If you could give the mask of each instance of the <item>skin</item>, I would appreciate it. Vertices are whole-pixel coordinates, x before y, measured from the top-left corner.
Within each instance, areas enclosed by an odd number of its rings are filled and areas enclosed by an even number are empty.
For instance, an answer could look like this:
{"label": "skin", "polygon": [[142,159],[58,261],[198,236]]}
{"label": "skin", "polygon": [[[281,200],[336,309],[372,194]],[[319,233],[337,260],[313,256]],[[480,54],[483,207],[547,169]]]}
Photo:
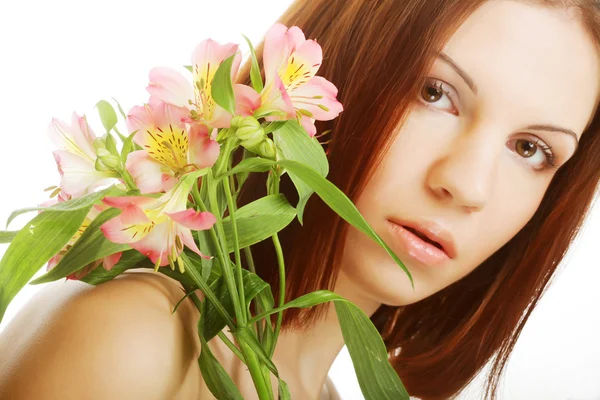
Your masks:
{"label": "skin", "polygon": [[[552,148],[558,166],[563,165],[576,151],[575,139],[567,134],[526,128],[534,124],[554,124],[573,131],[579,140],[597,106],[600,81],[598,52],[581,23],[564,12],[509,0],[488,2],[470,16],[442,50],[471,77],[478,89],[476,96],[451,65],[438,58],[427,76],[441,82],[450,95],[417,98],[406,123],[398,131],[389,150],[356,203],[361,213],[385,242],[394,242],[387,222],[390,217],[409,219],[419,215],[444,225],[453,235],[459,255],[442,267],[428,268],[397,253],[412,273],[415,286],[414,292],[404,272],[371,240],[351,227],[344,250],[341,269],[334,291],[358,304],[369,316],[382,304],[405,305],[420,301],[467,275],[508,241],[527,223],[538,207],[557,169],[541,169],[546,159],[542,150],[530,157],[515,145],[518,140],[531,141],[541,140]],[[65,387],[74,398],[103,399],[112,398],[166,399],[213,398],[203,381],[196,361],[200,350],[195,326],[199,315],[190,301],[183,302],[173,318],[171,311],[182,295],[178,283],[163,275],[133,270],[95,288],[80,282],[58,282],[41,291],[7,327],[0,339],[0,397],[48,399]],[[273,358],[294,399],[318,399],[329,369],[344,342],[332,305],[325,318],[306,332],[282,332]],[[248,371],[218,339],[209,344],[246,399],[257,399]],[[87,371],[94,374],[95,380],[77,378]]]}

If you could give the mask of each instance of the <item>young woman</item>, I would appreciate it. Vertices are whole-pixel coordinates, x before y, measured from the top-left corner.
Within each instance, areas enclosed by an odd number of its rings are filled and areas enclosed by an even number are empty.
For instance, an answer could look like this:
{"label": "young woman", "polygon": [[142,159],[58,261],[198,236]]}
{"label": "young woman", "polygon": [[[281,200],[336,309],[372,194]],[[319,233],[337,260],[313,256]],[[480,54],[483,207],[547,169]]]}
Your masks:
{"label": "young woman", "polygon": [[[600,182],[600,117],[597,113],[600,89],[600,6],[594,0],[520,1],[447,0],[361,1],[306,0],[294,3],[279,21],[289,27],[296,25],[321,44],[326,57],[318,73],[336,85],[345,111],[334,121],[317,122],[318,131],[332,130],[326,144],[330,163],[329,179],[350,196],[371,225],[406,263],[414,278],[414,291],[403,271],[368,238],[347,225],[314,196],[308,204],[303,227],[293,225],[282,233],[287,270],[288,299],[319,289],[331,289],[358,304],[371,318],[384,337],[391,361],[411,395],[424,399],[447,399],[455,395],[494,357],[486,397],[495,395],[499,377],[520,332],[585,218]],[[196,360],[200,352],[195,323],[199,314],[187,303],[171,316],[172,308],[182,295],[177,283],[160,274],[130,272],[95,288],[73,281],[53,284],[36,296],[8,326],[0,339],[0,397],[15,399],[213,399],[204,384]],[[329,369],[343,343],[335,313],[329,304],[308,310],[287,310],[274,358],[295,399],[319,399]],[[248,372],[223,344],[213,340],[213,349],[247,399],[257,398]],[[273,251],[267,242],[255,248],[257,269],[277,294],[278,283]],[[252,178],[240,200],[245,204],[260,194],[264,183]],[[282,188],[293,203],[294,187],[284,182]],[[249,81],[247,64],[238,81]],[[443,250],[435,252],[416,236]]]}

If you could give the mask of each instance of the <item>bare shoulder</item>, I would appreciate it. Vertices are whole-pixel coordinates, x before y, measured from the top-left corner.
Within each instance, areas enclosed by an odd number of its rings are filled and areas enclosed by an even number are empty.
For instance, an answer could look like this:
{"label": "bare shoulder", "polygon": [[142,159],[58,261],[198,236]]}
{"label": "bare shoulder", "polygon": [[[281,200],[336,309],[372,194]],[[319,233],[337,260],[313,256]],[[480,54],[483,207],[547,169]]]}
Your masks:
{"label": "bare shoulder", "polygon": [[38,292],[7,326],[0,336],[0,398],[23,399],[56,399],[75,398],[98,399],[171,399],[176,397],[191,367],[195,366],[199,352],[196,333],[190,321],[197,320],[198,314],[190,300],[185,300],[174,315],[171,311],[184,294],[175,281],[150,271],[125,273],[108,282],[95,286],[75,281],[54,282]]}

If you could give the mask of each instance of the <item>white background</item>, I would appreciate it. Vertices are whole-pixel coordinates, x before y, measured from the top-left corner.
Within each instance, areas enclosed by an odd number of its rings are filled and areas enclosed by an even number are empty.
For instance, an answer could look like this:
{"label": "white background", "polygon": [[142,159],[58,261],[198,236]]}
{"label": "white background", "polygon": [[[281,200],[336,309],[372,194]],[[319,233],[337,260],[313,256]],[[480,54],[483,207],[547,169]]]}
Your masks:
{"label": "white background", "polygon": [[[208,37],[224,43],[230,41],[239,43],[245,57],[248,52],[241,33],[256,43],[289,4],[290,0],[254,1],[235,1],[173,0],[169,1],[107,0],[96,2],[65,0],[42,1],[0,2],[0,213],[0,229],[4,229],[4,222],[12,210],[36,205],[45,200],[47,195],[42,189],[59,182],[46,131],[47,124],[53,116],[69,121],[72,111],[88,114],[93,123],[97,122],[93,108],[98,100],[116,97],[126,110],[146,100],[147,73],[153,66],[164,65],[178,67],[189,63],[190,54],[196,44]],[[513,354],[503,387],[502,399],[600,399],[600,267],[596,257],[600,233],[600,213],[596,209],[568,262],[562,265],[560,275],[531,317]],[[362,399],[345,349],[332,368],[331,375],[344,399]],[[27,286],[14,300],[0,326],[0,331],[41,286]],[[463,399],[482,399],[477,390],[482,381],[480,375],[464,394]],[[22,226],[31,215],[15,220],[10,228],[14,230]],[[7,246],[0,245],[0,256]],[[96,133],[102,133],[98,123]]]}

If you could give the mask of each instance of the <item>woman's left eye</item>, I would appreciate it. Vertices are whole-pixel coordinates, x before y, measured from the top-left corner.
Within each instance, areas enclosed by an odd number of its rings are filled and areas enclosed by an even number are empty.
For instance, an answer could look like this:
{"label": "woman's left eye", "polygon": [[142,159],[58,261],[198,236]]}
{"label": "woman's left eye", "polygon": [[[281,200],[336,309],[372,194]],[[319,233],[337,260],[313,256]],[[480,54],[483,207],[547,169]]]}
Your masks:
{"label": "woman's left eye", "polygon": [[456,109],[452,100],[456,97],[453,90],[449,85],[442,81],[434,79],[427,79],[421,90],[420,97],[421,101],[425,103],[429,107],[438,108],[449,112],[455,115],[459,115]]}

